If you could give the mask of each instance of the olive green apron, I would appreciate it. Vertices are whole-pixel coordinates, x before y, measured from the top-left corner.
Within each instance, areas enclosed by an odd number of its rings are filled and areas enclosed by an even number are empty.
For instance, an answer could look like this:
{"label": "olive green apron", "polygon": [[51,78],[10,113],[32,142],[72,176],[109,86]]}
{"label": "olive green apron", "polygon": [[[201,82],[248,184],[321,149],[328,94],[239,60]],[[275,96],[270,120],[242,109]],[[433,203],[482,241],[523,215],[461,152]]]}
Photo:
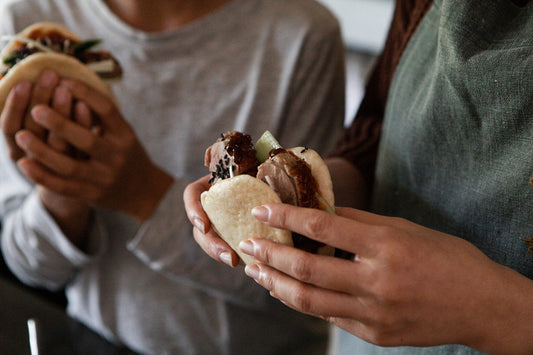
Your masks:
{"label": "olive green apron", "polygon": [[[372,209],[375,213],[403,217],[422,225],[461,237],[473,243],[494,261],[512,268],[533,279],[533,1],[521,9],[508,0],[436,0],[412,38],[396,70],[389,96],[378,159]],[[406,348],[386,349],[372,346],[341,332],[339,346],[340,354],[478,354],[474,350],[461,346],[450,345],[431,348]]]}

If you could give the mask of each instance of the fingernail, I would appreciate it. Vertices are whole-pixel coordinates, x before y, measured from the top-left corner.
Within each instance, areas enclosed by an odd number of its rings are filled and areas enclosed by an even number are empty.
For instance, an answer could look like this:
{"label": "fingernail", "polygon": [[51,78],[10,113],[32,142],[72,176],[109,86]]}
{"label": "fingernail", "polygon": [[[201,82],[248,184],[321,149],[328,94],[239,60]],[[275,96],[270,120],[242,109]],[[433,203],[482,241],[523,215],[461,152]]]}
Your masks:
{"label": "fingernail", "polygon": [[253,207],[252,212],[253,216],[254,216],[261,221],[267,221],[269,217],[269,209],[263,206]]}
{"label": "fingernail", "polygon": [[25,96],[29,94],[31,89],[31,84],[28,82],[22,81],[24,82],[20,82],[16,85],[15,90],[18,95]]}
{"label": "fingernail", "polygon": [[29,146],[31,138],[27,132],[21,132],[17,134],[16,133],[15,138],[16,142],[19,147],[25,149]]}
{"label": "fingernail", "polygon": [[204,234],[206,233],[206,229],[205,224],[201,218],[195,217],[194,219],[193,217],[193,222],[194,226]]}
{"label": "fingernail", "polygon": [[58,87],[55,92],[54,95],[55,101],[56,99],[59,104],[64,104],[68,103],[69,99],[68,94],[69,96],[69,92],[66,88],[62,87]]}
{"label": "fingernail", "polygon": [[254,246],[253,242],[249,240],[246,240],[239,243],[239,249],[243,252],[249,255],[254,255]]}
{"label": "fingernail", "polygon": [[36,122],[44,124],[46,121],[48,117],[48,111],[42,106],[35,106],[31,111],[31,115],[32,117]]}
{"label": "fingernail", "polygon": [[219,258],[223,263],[232,267],[233,267],[231,254],[228,252],[223,252],[219,254]]}
{"label": "fingernail", "polygon": [[39,80],[39,85],[43,86],[44,87],[50,87],[54,85],[56,80],[56,75],[53,71],[47,70],[42,74],[42,75],[40,79]]}
{"label": "fingernail", "polygon": [[254,279],[258,279],[260,274],[260,270],[258,266],[255,264],[250,264],[245,267],[245,271],[244,269],[246,275]]}

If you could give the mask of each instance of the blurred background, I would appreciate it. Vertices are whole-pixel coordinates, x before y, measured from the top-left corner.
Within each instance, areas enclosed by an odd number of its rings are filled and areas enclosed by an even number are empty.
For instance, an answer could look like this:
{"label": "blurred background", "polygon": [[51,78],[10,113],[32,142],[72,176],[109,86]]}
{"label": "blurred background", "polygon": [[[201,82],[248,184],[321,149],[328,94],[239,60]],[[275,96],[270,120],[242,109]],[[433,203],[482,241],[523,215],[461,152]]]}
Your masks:
{"label": "blurred background", "polygon": [[394,7],[394,0],[317,0],[328,8],[339,20],[347,52],[347,95],[345,124],[349,124],[353,118],[361,100],[367,75],[373,64],[375,59],[382,49],[393,13]]}

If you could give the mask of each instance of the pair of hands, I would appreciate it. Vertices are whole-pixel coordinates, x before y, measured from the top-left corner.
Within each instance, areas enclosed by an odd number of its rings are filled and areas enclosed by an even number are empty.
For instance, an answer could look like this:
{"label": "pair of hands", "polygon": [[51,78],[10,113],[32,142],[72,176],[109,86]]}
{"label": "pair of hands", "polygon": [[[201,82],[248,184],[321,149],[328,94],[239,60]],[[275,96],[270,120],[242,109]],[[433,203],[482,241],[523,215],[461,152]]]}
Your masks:
{"label": "pair of hands", "polygon": [[[301,312],[320,317],[367,341],[384,346],[398,346],[402,345],[429,346],[443,344],[463,344],[491,353],[531,353],[533,345],[528,329],[533,317],[533,309],[529,299],[533,291],[531,280],[492,261],[473,245],[465,240],[415,224],[403,219],[386,217],[350,208],[337,208],[336,216],[321,211],[280,204],[271,204],[254,208],[253,213],[258,219],[271,226],[290,230],[355,254],[354,261],[315,255],[254,236],[240,244],[241,250],[257,259],[259,263],[246,266],[245,272],[286,305]],[[214,259],[235,267],[239,261],[237,254],[211,229],[208,218],[202,210],[199,195],[209,188],[207,176],[187,186],[184,197],[188,217],[195,227],[194,236],[198,244]]]}
{"label": "pair of hands", "polygon": [[34,86],[26,82],[19,82],[10,93],[0,117],[2,128],[11,158],[23,173],[38,186],[40,198],[45,206],[60,223],[64,219],[64,226],[68,230],[68,220],[76,219],[79,226],[80,217],[88,217],[91,206],[100,206],[125,212],[141,220],[147,219],[172,181],[171,177],[153,164],[130,126],[110,99],[76,80],[61,78],[52,71],[45,71]]}

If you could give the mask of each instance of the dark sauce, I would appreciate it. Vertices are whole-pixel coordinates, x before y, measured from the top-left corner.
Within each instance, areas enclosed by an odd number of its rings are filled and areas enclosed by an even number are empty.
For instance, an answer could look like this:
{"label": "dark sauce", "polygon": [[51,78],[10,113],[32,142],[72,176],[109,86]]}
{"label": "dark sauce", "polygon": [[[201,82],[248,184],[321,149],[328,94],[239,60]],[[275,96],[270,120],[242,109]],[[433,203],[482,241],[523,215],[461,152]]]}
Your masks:
{"label": "dark sauce", "polygon": [[250,135],[239,132],[232,132],[226,135],[224,139],[229,139],[225,149],[233,158],[235,163],[239,165],[249,159],[255,165],[257,165],[256,152]]}

